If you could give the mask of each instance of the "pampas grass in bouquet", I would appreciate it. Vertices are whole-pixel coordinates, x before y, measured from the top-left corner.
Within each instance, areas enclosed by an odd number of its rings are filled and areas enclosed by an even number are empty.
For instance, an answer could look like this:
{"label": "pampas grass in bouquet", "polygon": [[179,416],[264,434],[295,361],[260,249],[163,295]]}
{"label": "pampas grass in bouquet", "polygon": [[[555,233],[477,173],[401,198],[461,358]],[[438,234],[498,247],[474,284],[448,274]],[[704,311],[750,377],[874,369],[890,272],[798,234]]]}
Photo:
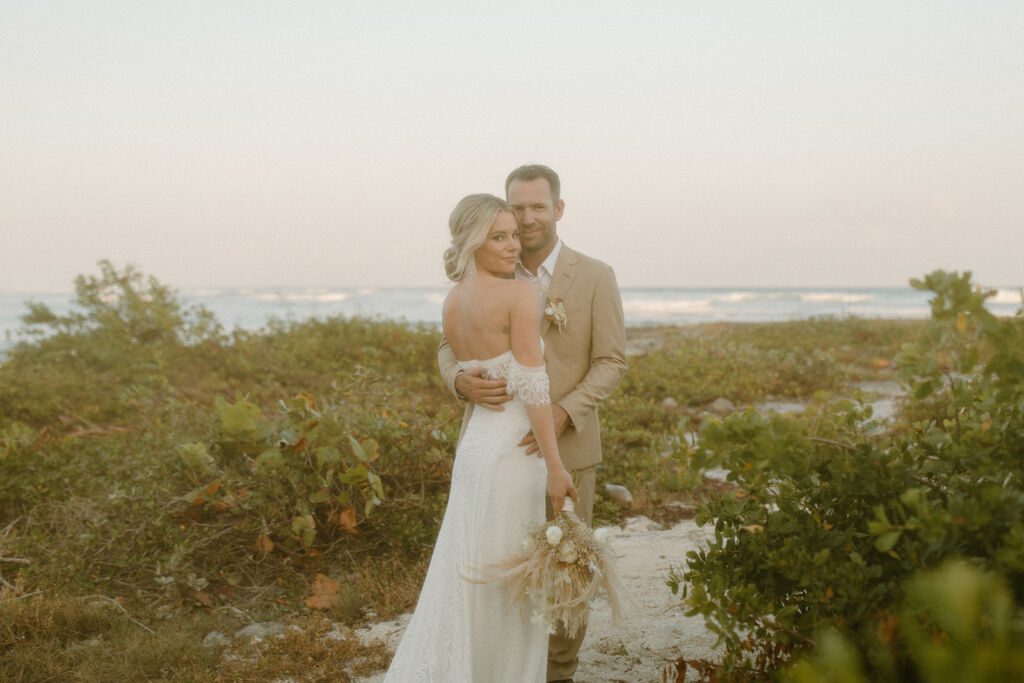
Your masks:
{"label": "pampas grass in bouquet", "polygon": [[622,609],[619,586],[607,542],[607,530],[599,530],[597,534],[575,514],[573,500],[566,498],[564,508],[555,520],[538,524],[528,532],[523,541],[523,551],[498,564],[486,568],[477,583],[497,582],[503,586],[512,602],[524,610],[532,608],[534,621],[546,624],[550,632],[554,633],[557,625],[562,623],[567,637],[573,637],[584,623],[591,600],[601,591],[605,594],[611,608],[614,622],[618,625],[622,624]]}

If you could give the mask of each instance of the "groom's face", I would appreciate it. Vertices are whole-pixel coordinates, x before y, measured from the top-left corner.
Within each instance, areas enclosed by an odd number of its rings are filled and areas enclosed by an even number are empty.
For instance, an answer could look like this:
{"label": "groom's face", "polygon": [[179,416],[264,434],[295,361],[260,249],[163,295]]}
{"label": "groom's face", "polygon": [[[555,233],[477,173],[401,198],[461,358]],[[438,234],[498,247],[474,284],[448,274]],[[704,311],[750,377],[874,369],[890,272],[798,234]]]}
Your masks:
{"label": "groom's face", "polygon": [[556,235],[556,222],[561,218],[564,207],[562,200],[554,201],[548,181],[542,177],[528,181],[514,180],[508,186],[507,199],[518,219],[520,226],[520,239],[523,252],[534,253],[554,246]]}

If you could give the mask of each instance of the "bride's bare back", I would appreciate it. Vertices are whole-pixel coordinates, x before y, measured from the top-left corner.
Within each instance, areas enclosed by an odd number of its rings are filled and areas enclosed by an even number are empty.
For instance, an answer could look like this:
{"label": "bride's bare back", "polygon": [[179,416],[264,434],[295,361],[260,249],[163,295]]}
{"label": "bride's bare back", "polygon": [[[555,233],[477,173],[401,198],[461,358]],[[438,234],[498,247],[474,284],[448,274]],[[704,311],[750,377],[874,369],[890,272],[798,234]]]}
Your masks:
{"label": "bride's bare back", "polygon": [[444,302],[442,317],[444,333],[457,360],[465,361],[490,359],[512,350],[518,361],[528,365],[543,365],[539,339],[540,317],[540,297],[535,285],[525,282],[489,276],[481,274],[461,281],[450,291]]}

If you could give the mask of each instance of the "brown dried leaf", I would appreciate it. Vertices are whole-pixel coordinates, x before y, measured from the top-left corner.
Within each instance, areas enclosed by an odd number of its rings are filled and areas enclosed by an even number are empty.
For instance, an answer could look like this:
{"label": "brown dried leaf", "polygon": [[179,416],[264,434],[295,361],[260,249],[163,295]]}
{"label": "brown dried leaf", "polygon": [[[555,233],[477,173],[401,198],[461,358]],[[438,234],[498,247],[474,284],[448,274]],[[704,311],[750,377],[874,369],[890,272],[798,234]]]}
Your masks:
{"label": "brown dried leaf", "polygon": [[318,573],[315,577],[311,587],[312,593],[305,601],[306,606],[312,609],[328,609],[334,606],[338,602],[339,598],[338,592],[340,588],[340,584],[329,577],[323,574]]}
{"label": "brown dried leaf", "polygon": [[356,511],[354,506],[350,506],[340,512],[337,517],[338,523],[344,532],[353,535],[359,535],[360,531],[357,527]]}
{"label": "brown dried leaf", "polygon": [[264,554],[270,553],[274,548],[274,544],[267,534],[260,534],[255,543],[255,548]]}

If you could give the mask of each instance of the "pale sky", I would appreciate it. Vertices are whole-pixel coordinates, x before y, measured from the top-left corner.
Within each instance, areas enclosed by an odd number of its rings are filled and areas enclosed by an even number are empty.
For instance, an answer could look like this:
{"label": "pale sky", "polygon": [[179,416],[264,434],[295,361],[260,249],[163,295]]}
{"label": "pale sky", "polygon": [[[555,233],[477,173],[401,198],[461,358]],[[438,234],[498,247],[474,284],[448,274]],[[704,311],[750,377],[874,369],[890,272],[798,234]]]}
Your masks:
{"label": "pale sky", "polygon": [[547,163],[561,174],[566,211],[558,231],[567,244],[612,264],[623,286],[897,286],[934,268],[969,269],[988,286],[1024,284],[1024,2],[1012,1],[607,2],[603,0],[524,2],[114,2],[2,0],[0,15],[0,290],[67,290],[76,274],[97,272],[96,260],[128,262],[174,286],[409,286],[442,284],[448,213],[465,193],[502,192],[506,173],[522,163]]}

